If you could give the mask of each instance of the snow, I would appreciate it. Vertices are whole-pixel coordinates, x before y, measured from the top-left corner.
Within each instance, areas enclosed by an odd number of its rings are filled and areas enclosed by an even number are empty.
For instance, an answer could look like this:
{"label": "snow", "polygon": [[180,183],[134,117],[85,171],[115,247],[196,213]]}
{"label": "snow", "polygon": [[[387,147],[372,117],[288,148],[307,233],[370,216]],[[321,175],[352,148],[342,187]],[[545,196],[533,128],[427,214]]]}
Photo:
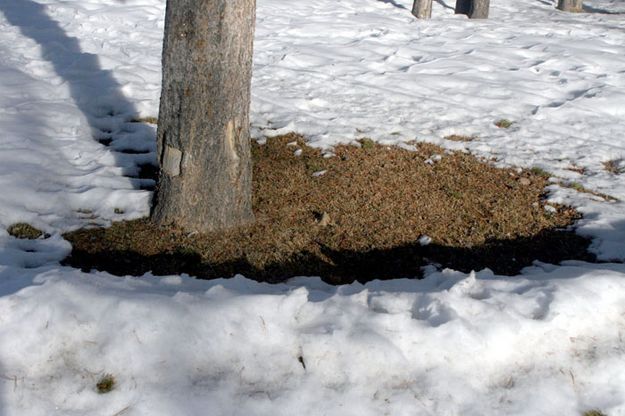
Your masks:
{"label": "snow", "polygon": [[418,240],[418,241],[421,246],[425,246],[430,244],[432,242],[432,238],[426,235],[422,235]]}
{"label": "snow", "polygon": [[[495,276],[488,270],[467,274],[429,267],[424,281],[402,280],[331,287],[314,277],[297,277],[282,285],[259,284],[241,277],[202,283],[187,276],[117,278],[100,272],[86,273],[58,265],[72,248],[59,234],[67,230],[145,216],[149,213],[150,180],[135,178],[140,164],[155,161],[154,127],[133,120],[158,114],[164,0],[0,0],[0,299],[0,415],[366,415],[575,415],[596,408],[611,416],[625,414],[625,266],[616,263],[592,264],[570,261],[558,266],[537,263],[516,277]],[[593,239],[592,249],[602,260],[625,261],[625,176],[607,172],[602,163],[612,160],[621,167],[625,158],[625,3],[621,0],[586,0],[590,13],[567,14],[556,11],[551,0],[494,0],[490,20],[474,21],[453,14],[451,0],[435,1],[432,20],[419,22],[410,15],[411,0],[258,0],[251,127],[256,139],[296,131],[332,158],[332,146],[368,137],[383,144],[412,148],[411,141],[425,141],[491,158],[499,165],[541,168],[551,173],[550,202],[572,204],[585,214],[575,230]],[[51,234],[51,238],[29,241],[11,238],[5,229],[15,222],[27,222]],[[115,375],[118,385],[112,393],[98,395],[94,385],[105,372]],[[613,201],[562,186],[571,182],[618,199]],[[468,143],[445,140],[451,133],[476,137]],[[514,122],[508,129],[494,126],[502,118]],[[115,137],[108,148],[97,142]]]}
{"label": "snow", "polygon": [[[55,267],[33,271],[3,268],[0,288],[2,380],[1,407],[6,415],[94,414],[111,415],[122,410],[134,415],[208,414],[227,415],[381,415],[448,414],[495,415],[577,414],[596,407],[616,416],[625,410],[624,334],[625,330],[625,267],[572,264],[561,267],[544,266],[528,269],[522,277],[502,278],[487,271],[466,275],[448,270],[430,274],[424,281],[400,280],[334,288],[312,278],[299,278],[282,285],[257,284],[240,276],[230,280],[198,281],[185,277],[116,278],[102,273],[87,274]],[[95,393],[96,380],[107,372],[116,375],[118,387],[106,396]]]}

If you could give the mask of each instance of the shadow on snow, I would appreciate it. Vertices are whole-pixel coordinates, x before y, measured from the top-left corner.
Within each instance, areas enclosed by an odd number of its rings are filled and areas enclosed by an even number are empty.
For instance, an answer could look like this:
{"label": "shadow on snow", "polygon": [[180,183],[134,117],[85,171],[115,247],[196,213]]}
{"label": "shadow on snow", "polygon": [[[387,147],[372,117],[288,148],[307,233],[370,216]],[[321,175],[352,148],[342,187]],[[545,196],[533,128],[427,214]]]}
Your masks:
{"label": "shadow on snow", "polygon": [[[142,174],[143,168],[155,164],[154,128],[136,121],[137,108],[123,95],[121,86],[110,71],[102,69],[97,55],[83,52],[78,39],[67,34],[59,24],[47,15],[46,6],[30,0],[0,0],[0,11],[10,24],[18,28],[24,36],[30,38],[41,47],[41,57],[51,63],[57,75],[67,83],[71,97],[88,122],[93,138],[105,146],[109,146],[115,156],[117,165],[122,167],[126,176],[138,178],[148,177]],[[154,183],[153,179],[133,179],[136,188],[152,188]]]}

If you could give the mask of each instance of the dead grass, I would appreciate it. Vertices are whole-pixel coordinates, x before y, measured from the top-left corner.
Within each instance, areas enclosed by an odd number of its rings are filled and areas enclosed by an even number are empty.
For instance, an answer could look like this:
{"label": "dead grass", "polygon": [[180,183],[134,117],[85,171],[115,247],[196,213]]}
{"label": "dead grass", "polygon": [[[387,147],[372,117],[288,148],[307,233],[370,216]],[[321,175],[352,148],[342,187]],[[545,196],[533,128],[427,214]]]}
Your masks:
{"label": "dead grass", "polygon": [[99,394],[105,394],[110,392],[115,389],[116,384],[116,380],[114,376],[110,374],[104,374],[98,381],[96,385],[96,389]]}
{"label": "dead grass", "polygon": [[474,136],[451,134],[453,135],[446,136],[445,139],[448,140],[458,142],[470,142],[476,139],[476,137]]}
{"label": "dead grass", "polygon": [[44,233],[40,230],[26,223],[17,223],[8,227],[7,231],[10,236],[21,239],[36,239],[44,236]]}
{"label": "dead grass", "polygon": [[586,168],[579,166],[575,165],[571,165],[566,168],[566,169],[573,172],[577,173],[581,175],[583,175],[587,172]]}
{"label": "dead grass", "polygon": [[372,149],[375,147],[375,143],[372,139],[368,138],[363,138],[357,141],[361,144],[361,148],[366,150],[368,149]]}
{"label": "dead grass", "polygon": [[552,175],[551,173],[539,167],[532,167],[530,170],[531,174],[542,177],[543,179],[548,180]]}
{"label": "dead grass", "polygon": [[622,159],[615,159],[611,160],[605,161],[603,163],[604,170],[612,174],[618,175],[624,173],[625,173],[625,167]]}
{"label": "dead grass", "polygon": [[583,193],[589,194],[603,199],[610,202],[617,202],[619,198],[616,198],[610,195],[585,188],[582,184],[572,181],[574,182],[560,182],[561,186],[573,189],[578,192]]}
{"label": "dead grass", "polygon": [[502,119],[496,120],[494,124],[498,127],[504,129],[510,128],[514,123],[514,122],[504,118]]}
{"label": "dead grass", "polygon": [[[81,230],[65,235],[75,249],[65,263],[88,269],[95,267],[119,274],[141,274],[151,270],[158,274],[185,272],[207,278],[243,273],[248,277],[275,282],[295,275],[319,275],[333,283],[384,278],[419,276],[423,265],[433,262],[464,271],[488,267],[499,273],[513,274],[536,259],[553,262],[568,258],[593,259],[586,252],[588,241],[563,229],[580,217],[573,209],[560,205],[554,215],[545,212],[543,198],[546,179],[529,171],[518,173],[513,169],[499,169],[461,152],[446,154],[443,149],[429,144],[419,144],[415,152],[373,144],[365,146],[338,146],[333,150],[337,157],[323,158],[320,151],[306,146],[301,136],[289,135],[268,139],[266,145],[253,145],[255,224],[223,232],[190,235],[173,227],[157,228],[147,220],[115,223],[108,229]],[[297,158],[288,144],[295,141],[304,152]],[[423,247],[418,242],[422,236],[430,236],[432,243]],[[444,155],[440,161],[425,163],[435,154]],[[314,177],[311,173],[326,170],[324,176]]]}
{"label": "dead grass", "polygon": [[582,416],[606,416],[604,413],[598,410],[591,410],[584,412]]}

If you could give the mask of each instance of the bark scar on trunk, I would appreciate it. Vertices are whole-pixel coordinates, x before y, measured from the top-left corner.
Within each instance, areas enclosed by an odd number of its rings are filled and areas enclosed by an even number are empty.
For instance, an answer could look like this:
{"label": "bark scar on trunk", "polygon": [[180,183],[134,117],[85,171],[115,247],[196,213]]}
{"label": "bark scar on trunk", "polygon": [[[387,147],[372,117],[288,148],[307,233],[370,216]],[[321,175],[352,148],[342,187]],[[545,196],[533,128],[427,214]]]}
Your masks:
{"label": "bark scar on trunk", "polygon": [[236,149],[236,142],[238,138],[236,135],[236,123],[235,119],[231,119],[226,125],[225,134],[225,155],[231,162],[229,165],[230,175],[232,180],[236,180],[238,175],[239,161],[240,159]]}
{"label": "bark scar on trunk", "polygon": [[175,177],[180,175],[182,157],[183,155],[181,151],[168,145],[165,146],[162,164],[162,168],[164,172],[170,176]]}

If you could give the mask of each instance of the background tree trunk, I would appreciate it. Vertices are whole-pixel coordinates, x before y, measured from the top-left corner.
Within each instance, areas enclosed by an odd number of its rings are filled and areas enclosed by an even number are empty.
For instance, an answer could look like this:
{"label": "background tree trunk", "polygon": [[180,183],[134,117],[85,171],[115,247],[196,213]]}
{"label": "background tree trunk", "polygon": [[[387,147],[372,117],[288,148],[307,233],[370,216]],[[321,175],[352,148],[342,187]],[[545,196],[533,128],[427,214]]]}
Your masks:
{"label": "background tree trunk", "polygon": [[583,10],[583,1],[581,0],[559,0],[557,8],[563,11],[572,12],[582,12]]}
{"label": "background tree trunk", "polygon": [[251,204],[251,163],[249,127],[250,84],[252,69],[252,49],[255,19],[255,0],[167,0],[163,54],[163,79],[158,128],[158,152],[161,171],[151,219],[160,224],[175,224],[186,230],[204,232],[236,226],[253,220]]}
{"label": "background tree trunk", "polygon": [[470,19],[484,19],[488,18],[489,12],[489,6],[490,0],[456,0],[455,14],[463,14],[467,15]]}
{"label": "background tree trunk", "polygon": [[431,18],[432,10],[432,0],[414,0],[412,11],[412,14],[416,17],[420,19],[427,19]]}

